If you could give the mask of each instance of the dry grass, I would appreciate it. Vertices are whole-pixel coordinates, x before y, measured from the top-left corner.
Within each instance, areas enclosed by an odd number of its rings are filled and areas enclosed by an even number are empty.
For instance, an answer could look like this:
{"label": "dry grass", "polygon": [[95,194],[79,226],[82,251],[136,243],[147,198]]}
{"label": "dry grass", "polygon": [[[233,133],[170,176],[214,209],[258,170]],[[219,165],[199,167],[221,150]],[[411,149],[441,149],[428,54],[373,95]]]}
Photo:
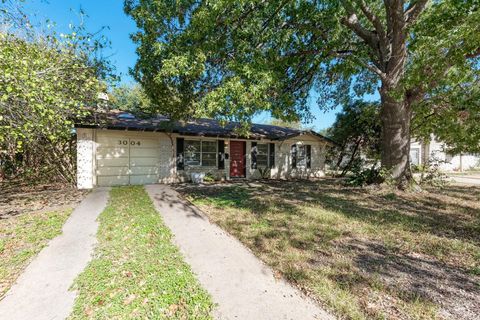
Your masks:
{"label": "dry grass", "polygon": [[0,300],[4,295],[31,260],[48,242],[48,241],[61,233],[62,226],[72,211],[70,208],[65,210],[49,212],[32,212],[15,216],[8,219],[0,219]]}
{"label": "dry grass", "polygon": [[0,181],[0,300],[6,292],[37,253],[47,244],[49,240],[60,234],[64,223],[76,205],[80,202],[86,193],[62,184],[43,184],[31,185],[16,181]]}
{"label": "dry grass", "polygon": [[253,252],[283,275],[343,318],[356,319],[378,318],[401,319],[477,319],[480,306],[480,188],[470,187],[450,186],[442,190],[428,190],[421,193],[411,194],[380,190],[342,187],[334,179],[312,182],[270,182],[250,184],[232,184],[191,187],[179,186],[180,190],[194,203],[206,212],[212,220],[244,242]]}
{"label": "dry grass", "polygon": [[72,186],[59,183],[45,184],[36,184],[32,185],[19,181],[0,181],[0,220],[21,215],[25,213],[36,212],[61,211],[76,206],[83,198],[88,191],[76,189]]}

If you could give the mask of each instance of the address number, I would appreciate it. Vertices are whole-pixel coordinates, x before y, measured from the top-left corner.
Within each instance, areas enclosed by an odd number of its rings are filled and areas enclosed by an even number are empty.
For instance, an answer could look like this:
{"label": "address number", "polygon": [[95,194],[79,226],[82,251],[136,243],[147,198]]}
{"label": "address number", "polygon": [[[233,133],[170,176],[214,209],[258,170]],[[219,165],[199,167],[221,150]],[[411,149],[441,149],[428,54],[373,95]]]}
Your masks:
{"label": "address number", "polygon": [[[118,145],[125,145],[125,146],[129,144],[129,140],[118,140]],[[141,142],[139,141],[130,140],[130,145],[132,146],[136,146],[134,145],[140,146],[141,144]]]}

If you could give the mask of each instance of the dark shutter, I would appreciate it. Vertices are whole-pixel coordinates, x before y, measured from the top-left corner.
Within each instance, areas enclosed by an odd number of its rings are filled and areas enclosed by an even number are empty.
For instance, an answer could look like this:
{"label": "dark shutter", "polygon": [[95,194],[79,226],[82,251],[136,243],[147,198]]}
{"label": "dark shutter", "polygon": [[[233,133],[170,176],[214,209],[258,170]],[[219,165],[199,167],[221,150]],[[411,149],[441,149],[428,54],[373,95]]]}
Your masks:
{"label": "dark shutter", "polygon": [[274,143],[270,143],[269,146],[269,167],[272,168],[275,166],[275,145]]}
{"label": "dark shutter", "polygon": [[224,169],[225,167],[225,147],[224,140],[218,140],[218,169]]}
{"label": "dark shutter", "polygon": [[294,143],[291,147],[291,158],[292,168],[296,168],[297,162],[297,145],[295,144]]}
{"label": "dark shutter", "polygon": [[306,166],[307,168],[311,168],[311,145],[307,145],[305,146],[306,148]]}
{"label": "dark shutter", "polygon": [[183,170],[184,168],[184,138],[177,138],[176,141],[176,164],[177,170]]}
{"label": "dark shutter", "polygon": [[257,169],[257,142],[251,142],[251,168],[253,169]]}

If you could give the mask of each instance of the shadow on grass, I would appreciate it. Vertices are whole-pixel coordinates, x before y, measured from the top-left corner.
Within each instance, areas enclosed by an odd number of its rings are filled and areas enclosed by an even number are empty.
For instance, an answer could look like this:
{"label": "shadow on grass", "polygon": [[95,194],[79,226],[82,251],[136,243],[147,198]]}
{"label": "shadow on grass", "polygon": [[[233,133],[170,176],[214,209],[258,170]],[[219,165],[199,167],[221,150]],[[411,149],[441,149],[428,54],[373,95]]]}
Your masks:
{"label": "shadow on grass", "polygon": [[[341,214],[348,218],[384,227],[395,226],[411,232],[426,232],[443,237],[468,240],[480,245],[480,187],[449,187],[435,196],[428,192],[417,195],[388,193],[384,194],[377,194],[358,188],[347,188],[339,187],[333,180],[321,180],[317,181],[270,181],[260,184],[234,184],[203,186],[182,186],[178,189],[197,199],[206,197],[211,198],[216,206],[225,207],[231,207],[250,210],[258,216],[270,211],[283,211],[295,215],[302,215],[299,205],[315,205]],[[453,197],[458,198],[456,204],[449,201]],[[265,196],[274,196],[276,200],[272,201]],[[476,202],[477,206],[472,205]]]}
{"label": "shadow on grass", "polygon": [[[258,183],[234,183],[200,186],[183,185],[177,187],[182,193],[186,193],[196,201],[203,201],[220,211],[236,209],[245,210],[255,218],[240,218],[241,213],[223,214],[226,229],[244,239],[257,253],[269,255],[272,262],[280,264],[282,247],[273,248],[270,242],[274,240],[276,246],[282,244],[286,250],[290,247],[304,252],[308,267],[290,268],[284,260],[284,275],[293,282],[302,281],[308,272],[330,266],[333,270],[328,276],[337,286],[361,293],[365,287],[373,288],[378,285],[405,302],[425,301],[441,306],[443,314],[461,319],[470,319],[480,307],[480,278],[470,274],[459,265],[451,265],[424,254],[417,254],[391,246],[386,241],[386,233],[396,230],[400,232],[408,232],[410,237],[432,235],[454,241],[467,242],[478,247],[480,243],[480,187],[450,186],[442,190],[428,190],[419,194],[389,192],[342,187],[334,180],[325,179],[317,181],[270,181]],[[349,234],[348,229],[338,225],[335,216],[325,217],[319,212],[318,216],[306,215],[306,207],[324,209],[343,216],[348,223],[362,222],[379,234],[365,237]],[[339,257],[348,260],[349,267],[343,270]],[[380,279],[380,284],[376,284],[376,278]],[[477,263],[480,258],[478,251]]]}

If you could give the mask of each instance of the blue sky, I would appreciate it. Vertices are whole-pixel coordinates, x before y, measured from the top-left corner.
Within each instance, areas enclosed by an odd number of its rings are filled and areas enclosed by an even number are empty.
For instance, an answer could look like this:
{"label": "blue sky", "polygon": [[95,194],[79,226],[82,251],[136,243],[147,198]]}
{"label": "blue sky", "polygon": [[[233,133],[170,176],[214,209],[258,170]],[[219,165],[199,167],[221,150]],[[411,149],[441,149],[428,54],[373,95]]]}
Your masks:
{"label": "blue sky", "polygon": [[[40,21],[48,18],[56,23],[58,32],[67,32],[69,23],[78,24],[80,20],[78,13],[81,7],[89,17],[86,19],[85,24],[88,30],[92,32],[98,31],[103,27],[109,27],[104,32],[111,42],[111,49],[105,52],[110,58],[116,67],[117,71],[121,76],[124,83],[135,82],[128,73],[129,68],[133,67],[137,58],[135,51],[135,46],[130,39],[129,35],[136,30],[135,22],[123,13],[123,0],[117,0],[31,0],[26,2],[25,7],[27,13],[36,15]],[[330,126],[334,121],[339,108],[327,112],[321,111],[315,102],[313,98],[310,107],[315,119],[312,123],[306,125],[312,126],[317,130],[321,130]],[[266,112],[254,118],[254,122],[263,123],[268,122],[270,117]]]}

